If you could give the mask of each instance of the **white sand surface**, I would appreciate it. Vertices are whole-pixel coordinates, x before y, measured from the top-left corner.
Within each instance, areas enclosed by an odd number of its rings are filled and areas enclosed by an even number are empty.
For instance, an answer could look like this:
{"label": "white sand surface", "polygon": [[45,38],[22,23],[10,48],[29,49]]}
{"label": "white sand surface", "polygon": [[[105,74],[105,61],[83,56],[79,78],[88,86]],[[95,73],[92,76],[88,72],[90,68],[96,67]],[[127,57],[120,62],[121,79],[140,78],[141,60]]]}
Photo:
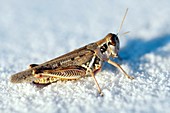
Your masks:
{"label": "white sand surface", "polygon": [[[128,0],[93,0],[89,1],[77,0],[26,0],[0,0],[0,113],[170,113],[170,15],[169,0],[144,0],[140,1]],[[110,32],[117,33],[119,27],[126,8],[130,8],[121,32],[131,31],[130,33],[120,38],[121,47],[120,48],[120,56],[122,57],[122,61],[114,59],[117,62],[131,75],[136,78],[132,81],[123,76],[120,71],[106,63],[105,63],[101,72],[96,75],[96,77],[102,90],[105,95],[101,97],[97,95],[97,89],[93,80],[91,77],[81,79],[78,81],[71,81],[54,83],[42,88],[30,83],[14,84],[10,83],[9,79],[12,74],[27,69],[29,64],[34,63],[41,63],[66,53],[70,51],[101,39]]]}

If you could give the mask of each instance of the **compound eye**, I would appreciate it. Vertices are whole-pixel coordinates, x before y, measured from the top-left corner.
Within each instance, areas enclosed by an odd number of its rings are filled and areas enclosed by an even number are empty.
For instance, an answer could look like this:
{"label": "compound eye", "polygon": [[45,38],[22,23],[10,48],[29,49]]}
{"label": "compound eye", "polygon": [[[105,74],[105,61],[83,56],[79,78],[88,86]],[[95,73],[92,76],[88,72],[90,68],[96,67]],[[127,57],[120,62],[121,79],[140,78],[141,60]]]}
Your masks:
{"label": "compound eye", "polygon": [[113,43],[114,45],[118,42],[118,38],[117,35],[113,34],[111,38],[112,45]]}
{"label": "compound eye", "polygon": [[119,51],[119,40],[117,35],[113,34],[111,38],[111,44],[115,46],[116,46],[116,47]]}

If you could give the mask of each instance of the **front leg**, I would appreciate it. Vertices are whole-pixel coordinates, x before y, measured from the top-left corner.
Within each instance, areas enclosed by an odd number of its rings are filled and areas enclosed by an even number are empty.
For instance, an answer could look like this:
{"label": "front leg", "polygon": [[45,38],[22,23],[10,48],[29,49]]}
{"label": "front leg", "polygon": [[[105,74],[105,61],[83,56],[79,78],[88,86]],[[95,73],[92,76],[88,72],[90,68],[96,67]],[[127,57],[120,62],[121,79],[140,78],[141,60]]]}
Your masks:
{"label": "front leg", "polygon": [[109,59],[107,62],[112,65],[116,67],[120,70],[121,70],[122,73],[128,78],[132,80],[133,79],[135,78],[131,76],[126,73],[120,65],[114,62]]}

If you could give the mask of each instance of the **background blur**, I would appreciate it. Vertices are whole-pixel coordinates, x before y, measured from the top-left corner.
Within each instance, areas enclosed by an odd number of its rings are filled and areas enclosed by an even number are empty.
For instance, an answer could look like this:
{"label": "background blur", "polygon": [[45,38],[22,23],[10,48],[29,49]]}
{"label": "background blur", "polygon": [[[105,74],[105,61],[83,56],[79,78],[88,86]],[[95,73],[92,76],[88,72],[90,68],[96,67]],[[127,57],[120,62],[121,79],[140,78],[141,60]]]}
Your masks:
{"label": "background blur", "polygon": [[[20,0],[15,1],[11,0],[0,0],[0,92],[0,112],[7,113],[42,113],[46,112],[53,113],[73,112],[108,113],[118,112],[125,113],[161,113],[168,113],[170,110],[170,56],[170,15],[169,0],[145,0],[141,1],[127,0],[126,1],[120,0],[93,0],[89,1],[77,0],[72,1],[66,0],[35,0],[26,1]],[[65,83],[61,82],[52,84],[44,88],[40,88],[32,84],[11,84],[9,81],[10,75],[28,68],[29,63],[42,63],[58,56],[85,45],[99,40],[109,33],[117,33],[119,27],[126,9],[129,8],[129,11],[123,26],[121,33],[128,31],[130,31],[130,33],[120,38],[121,47],[120,54],[123,60],[122,61],[118,61],[129,74],[135,77],[135,80],[131,81],[126,78],[115,68],[106,63],[104,66],[103,71],[97,74],[97,79],[105,95],[103,98],[97,96],[97,89],[92,78],[86,78],[79,81],[70,81]]]}

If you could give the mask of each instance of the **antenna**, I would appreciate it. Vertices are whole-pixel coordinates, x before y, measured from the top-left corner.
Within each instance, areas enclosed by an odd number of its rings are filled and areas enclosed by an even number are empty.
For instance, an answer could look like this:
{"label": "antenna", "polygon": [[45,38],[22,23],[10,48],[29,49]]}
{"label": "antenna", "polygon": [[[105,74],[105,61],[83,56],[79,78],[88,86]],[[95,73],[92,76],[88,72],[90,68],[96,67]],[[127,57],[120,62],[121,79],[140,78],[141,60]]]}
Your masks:
{"label": "antenna", "polygon": [[123,33],[119,36],[122,37],[124,35],[128,34],[130,31],[128,31]]}
{"label": "antenna", "polygon": [[121,30],[125,19],[128,11],[128,8],[127,8],[124,16],[120,26],[118,30],[118,34],[117,32],[118,35],[120,31]]}

